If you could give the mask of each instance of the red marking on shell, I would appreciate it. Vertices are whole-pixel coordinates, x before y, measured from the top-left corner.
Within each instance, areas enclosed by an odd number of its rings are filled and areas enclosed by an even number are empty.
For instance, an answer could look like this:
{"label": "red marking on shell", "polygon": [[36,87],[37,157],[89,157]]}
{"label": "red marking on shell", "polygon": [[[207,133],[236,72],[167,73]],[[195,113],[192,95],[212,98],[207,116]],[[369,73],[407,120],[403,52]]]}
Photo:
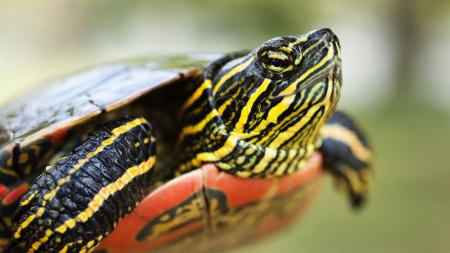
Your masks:
{"label": "red marking on shell", "polygon": [[[214,165],[207,165],[203,167],[207,171],[206,175],[207,175],[205,184],[208,188],[217,189],[226,192],[229,202],[229,207],[233,208],[245,205],[264,198],[269,194],[280,195],[294,190],[313,178],[320,174],[320,170],[316,169],[303,169],[300,171],[291,175],[266,179],[250,179],[237,177],[225,172],[218,171]],[[321,164],[321,157],[316,155],[312,157],[310,162],[314,164]]]}
{"label": "red marking on shell", "polygon": [[149,221],[182,202],[193,194],[201,191],[203,174],[202,170],[195,170],[180,177],[173,179],[147,196],[130,215],[126,216],[123,220],[119,222],[115,230],[104,240],[99,248],[108,248],[110,253],[119,252],[127,253],[138,252],[147,249],[151,249],[160,247],[176,239],[189,234],[193,231],[205,226],[205,222],[201,221],[196,224],[195,223],[177,230],[157,240],[142,242],[138,242],[134,239],[139,232]]}
{"label": "red marking on shell", "polygon": [[[315,154],[308,165],[300,171],[291,175],[278,178],[264,179],[244,179],[220,171],[213,165],[206,165],[201,168],[174,179],[148,195],[134,211],[119,222],[114,231],[102,241],[98,249],[107,249],[109,253],[135,253],[148,252],[172,244],[185,237],[200,231],[208,226],[206,214],[204,219],[182,226],[159,237],[149,239],[145,241],[136,241],[136,236],[147,223],[170,209],[178,206],[189,197],[195,194],[208,198],[201,189],[205,187],[223,192],[226,196],[230,208],[238,207],[258,201],[268,196],[276,196],[296,190],[308,183],[312,183],[312,188],[306,192],[309,196],[297,204],[297,211],[290,216],[281,218],[275,215],[269,215],[257,225],[255,236],[251,239],[259,239],[291,224],[307,209],[319,185],[318,180],[321,174],[322,158],[319,154]],[[196,244],[210,243],[210,237],[204,236]]]}
{"label": "red marking on shell", "polygon": [[51,134],[51,140],[54,145],[61,145],[63,141],[64,141],[68,131],[67,127],[64,127],[57,130]]}
{"label": "red marking on shell", "polygon": [[7,206],[16,202],[19,201],[23,194],[25,193],[29,186],[27,183],[23,183],[18,186],[10,191],[3,199],[2,201],[2,205]]}
{"label": "red marking on shell", "polygon": [[0,200],[1,200],[8,194],[9,190],[5,185],[1,184],[0,185]]}

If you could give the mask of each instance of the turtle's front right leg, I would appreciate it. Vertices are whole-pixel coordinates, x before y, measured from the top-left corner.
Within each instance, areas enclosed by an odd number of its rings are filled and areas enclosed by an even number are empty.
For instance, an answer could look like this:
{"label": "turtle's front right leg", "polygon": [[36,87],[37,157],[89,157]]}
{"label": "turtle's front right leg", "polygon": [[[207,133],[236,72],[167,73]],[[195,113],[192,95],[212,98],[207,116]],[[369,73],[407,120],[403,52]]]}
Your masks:
{"label": "turtle's front right leg", "polygon": [[152,169],[155,161],[155,140],[150,124],[143,118],[134,118],[128,117],[106,126],[92,133],[89,138],[76,148],[67,156],[61,159],[53,166],[47,168],[45,172],[38,177],[21,200],[19,208],[14,217],[15,223],[11,248],[18,252],[90,252],[108,234],[113,230],[118,221],[132,210],[146,196],[150,182],[149,178],[153,173]]}

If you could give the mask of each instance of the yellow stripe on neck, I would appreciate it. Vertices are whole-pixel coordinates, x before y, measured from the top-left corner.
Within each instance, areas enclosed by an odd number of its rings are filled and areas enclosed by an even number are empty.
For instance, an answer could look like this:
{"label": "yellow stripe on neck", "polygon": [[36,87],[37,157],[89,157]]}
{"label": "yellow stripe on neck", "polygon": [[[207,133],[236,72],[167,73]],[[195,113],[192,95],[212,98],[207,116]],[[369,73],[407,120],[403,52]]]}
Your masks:
{"label": "yellow stripe on neck", "polygon": [[249,66],[255,59],[255,56],[252,56],[246,61],[236,66],[226,73],[217,83],[214,87],[213,94],[216,94],[217,92],[222,86],[226,81],[238,73],[242,72],[245,68]]}

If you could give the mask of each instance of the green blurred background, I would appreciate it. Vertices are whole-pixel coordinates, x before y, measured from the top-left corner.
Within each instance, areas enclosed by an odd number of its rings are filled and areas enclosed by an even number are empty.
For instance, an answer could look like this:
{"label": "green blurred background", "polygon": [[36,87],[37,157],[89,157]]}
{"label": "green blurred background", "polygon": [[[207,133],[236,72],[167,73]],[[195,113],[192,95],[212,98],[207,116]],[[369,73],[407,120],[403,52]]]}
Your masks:
{"label": "green blurred background", "polygon": [[189,52],[220,52],[254,47],[268,38],[281,35],[300,34],[319,27],[330,27],[337,33],[343,46],[344,86],[341,107],[355,114],[370,132],[376,152],[376,180],[370,204],[361,212],[351,212],[341,196],[335,193],[329,178],[325,179],[318,198],[304,220],[267,241],[240,249],[233,253],[256,252],[261,253],[280,252],[450,252],[450,132],[450,27],[450,1],[376,0],[368,1],[346,0],[339,1],[317,0],[309,2],[299,1],[226,0],[152,1],[80,1],[58,0],[24,1],[0,1],[0,103],[4,103],[44,80],[99,63],[146,54],[155,54]]}

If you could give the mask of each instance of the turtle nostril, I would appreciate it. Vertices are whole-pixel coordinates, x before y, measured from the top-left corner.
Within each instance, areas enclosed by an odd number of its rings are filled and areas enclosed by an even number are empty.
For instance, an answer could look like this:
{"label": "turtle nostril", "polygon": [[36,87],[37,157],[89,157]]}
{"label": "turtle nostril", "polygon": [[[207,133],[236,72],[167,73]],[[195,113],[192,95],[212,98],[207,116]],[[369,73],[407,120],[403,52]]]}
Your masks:
{"label": "turtle nostril", "polygon": [[325,33],[320,40],[326,48],[330,48],[331,45],[333,40],[332,39],[332,38],[329,33]]}

